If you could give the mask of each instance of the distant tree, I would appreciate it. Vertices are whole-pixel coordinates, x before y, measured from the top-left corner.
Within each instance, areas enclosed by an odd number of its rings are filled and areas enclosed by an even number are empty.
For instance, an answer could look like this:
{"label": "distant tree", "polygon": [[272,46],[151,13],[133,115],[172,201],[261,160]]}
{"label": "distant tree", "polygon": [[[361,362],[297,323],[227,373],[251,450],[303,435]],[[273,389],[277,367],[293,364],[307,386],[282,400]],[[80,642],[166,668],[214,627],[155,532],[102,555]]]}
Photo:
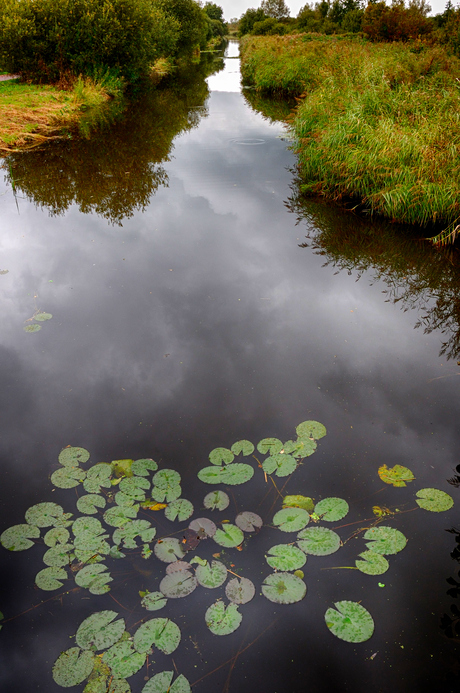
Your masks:
{"label": "distant tree", "polygon": [[223,8],[214,3],[210,2],[206,2],[203,8],[205,12],[211,20],[212,19],[217,20],[223,22]]}
{"label": "distant tree", "polygon": [[283,0],[262,0],[261,4],[261,8],[266,16],[277,19],[281,19],[287,17],[291,14],[289,9]]}
{"label": "distant tree", "polygon": [[283,35],[285,32],[285,26],[272,17],[269,17],[261,21],[255,22],[253,29],[251,33],[255,35]]}
{"label": "distant tree", "polygon": [[382,41],[405,41],[409,39],[414,39],[431,32],[434,26],[433,22],[426,16],[430,9],[427,3],[423,0],[412,0],[407,9],[403,0],[399,0],[390,7],[382,0],[381,1],[369,4],[364,12],[362,23],[362,29],[371,40]]}
{"label": "distant tree", "polygon": [[189,52],[198,46],[205,47],[208,34],[208,28],[207,15],[199,4],[194,0],[157,0],[160,7],[169,15],[173,17],[179,22],[180,28],[180,33],[177,45],[177,49],[179,53],[185,53]]}
{"label": "distant tree", "polygon": [[238,30],[239,36],[243,36],[252,32],[255,22],[264,20],[266,16],[261,8],[256,9],[250,8],[242,15],[239,21],[239,28]]}

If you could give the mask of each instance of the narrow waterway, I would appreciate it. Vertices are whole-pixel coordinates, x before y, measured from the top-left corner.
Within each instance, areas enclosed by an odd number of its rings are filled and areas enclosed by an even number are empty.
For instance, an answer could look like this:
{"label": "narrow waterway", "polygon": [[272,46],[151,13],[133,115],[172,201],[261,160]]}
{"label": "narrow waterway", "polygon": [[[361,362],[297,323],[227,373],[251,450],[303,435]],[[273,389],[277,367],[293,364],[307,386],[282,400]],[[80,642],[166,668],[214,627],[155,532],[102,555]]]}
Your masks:
{"label": "narrow waterway", "polygon": [[[35,574],[45,568],[43,536],[27,551],[0,550],[0,609],[5,619],[1,633],[0,689],[5,693],[58,692],[51,670],[60,653],[75,646],[74,634],[84,618],[97,611],[116,610],[132,636],[143,620],[165,616],[180,626],[181,643],[171,656],[156,650],[129,680],[132,693],[141,693],[147,679],[159,671],[174,670],[187,677],[195,693],[298,693],[427,691],[454,692],[459,686],[458,612],[459,533],[459,476],[460,422],[459,273],[455,259],[398,234],[391,226],[370,222],[316,202],[299,203],[295,179],[295,156],[289,149],[285,127],[275,119],[278,107],[241,88],[237,42],[230,42],[225,55],[210,54],[176,81],[139,99],[117,122],[86,138],[73,137],[6,159],[0,184],[0,385],[1,531],[23,522],[27,508],[41,502],[56,502],[77,518],[76,500],[88,490],[55,488],[50,479],[64,446],[81,446],[91,453],[90,463],[149,458],[181,474],[182,497],[194,503],[194,516],[233,523],[240,510],[261,514],[265,526],[236,550],[209,542],[195,554],[210,560],[215,553],[235,575],[251,578],[257,590],[253,600],[239,607],[242,623],[231,635],[214,636],[205,625],[205,611],[226,591],[199,587],[184,599],[171,599],[158,614],[143,609],[139,592],[157,591],[166,564],[141,556],[142,542],[122,560],[104,559],[113,577],[110,593],[95,595],[75,584],[73,565],[62,588],[45,592],[34,585]],[[335,555],[310,556],[303,567],[306,598],[289,605],[275,604],[261,595],[261,584],[273,570],[264,558],[271,546],[296,541],[297,535],[271,527],[285,494],[345,498],[351,509],[342,521],[322,525],[337,531],[344,545]],[[328,432],[291,477],[266,476],[253,457],[254,479],[240,486],[208,486],[196,478],[212,449],[274,436],[284,442],[296,438],[295,426],[308,419],[323,423]],[[389,559],[389,571],[373,577],[356,570],[355,560],[367,547],[361,531],[376,519],[373,507],[385,515],[384,525],[403,531],[408,545]],[[325,611],[341,600],[360,602],[372,615],[376,630],[369,640],[355,644],[336,638],[326,626]],[[446,512],[429,512],[416,506],[416,491],[434,487],[452,496],[455,506]],[[377,472],[382,464],[409,467],[416,479],[400,489],[382,482]],[[157,528],[157,537],[183,533],[189,522],[169,522],[160,509],[138,515]],[[222,512],[203,509],[203,496],[218,487],[229,493],[230,505]]]}

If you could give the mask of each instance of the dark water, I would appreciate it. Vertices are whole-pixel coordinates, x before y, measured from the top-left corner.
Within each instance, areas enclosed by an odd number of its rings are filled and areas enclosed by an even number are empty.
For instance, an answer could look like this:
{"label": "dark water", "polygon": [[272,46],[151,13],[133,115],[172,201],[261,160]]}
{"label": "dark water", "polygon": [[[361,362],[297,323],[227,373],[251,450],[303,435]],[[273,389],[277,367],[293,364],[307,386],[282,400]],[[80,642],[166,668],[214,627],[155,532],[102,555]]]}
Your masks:
{"label": "dark water", "polygon": [[[417,489],[434,486],[452,495],[456,504],[448,513],[408,512],[387,521],[408,536],[407,548],[390,559],[390,571],[376,578],[334,566],[350,566],[365,547],[362,536],[349,540],[338,553],[322,559],[310,556],[304,569],[308,596],[296,605],[276,606],[260,595],[260,583],[271,571],[263,556],[271,545],[296,539],[267,526],[240,551],[227,551],[234,570],[256,582],[256,599],[240,608],[243,624],[231,636],[215,637],[204,626],[204,612],[224,591],[200,589],[155,614],[141,608],[138,590],[155,590],[165,567],[137,553],[110,565],[114,579],[109,595],[93,596],[70,581],[57,595],[34,588],[34,576],[43,566],[43,545],[15,553],[1,549],[2,656],[0,678],[2,693],[62,690],[51,679],[52,662],[71,645],[78,624],[93,611],[115,609],[133,634],[142,618],[170,616],[182,629],[182,643],[171,658],[160,654],[130,680],[133,693],[140,693],[147,675],[177,666],[198,693],[296,693],[304,691],[458,691],[459,681],[458,644],[448,627],[455,596],[446,580],[459,572],[456,535],[445,531],[459,526],[459,488],[449,483],[459,462],[459,271],[456,258],[396,233],[391,226],[369,222],[315,202],[299,204],[284,128],[275,121],[277,107],[240,93],[237,59],[222,64],[218,56],[210,56],[176,84],[140,99],[120,122],[87,140],[72,139],[10,158],[1,186],[1,293],[0,397],[1,401],[2,529],[23,522],[27,507],[41,501],[54,501],[75,513],[76,490],[54,489],[49,479],[64,445],[84,446],[94,462],[150,457],[181,472],[183,496],[193,502],[199,517],[207,487],[195,478],[212,449],[246,438],[255,443],[268,435],[290,440],[299,422],[315,418],[329,429],[316,451],[294,474],[283,491],[320,498],[339,495],[350,503],[350,512],[337,531],[344,540],[370,521],[373,505],[412,510]],[[333,603],[344,599],[362,602],[375,619],[375,633],[369,641],[355,646],[337,639],[325,628],[324,613]],[[230,508],[211,517],[231,521],[242,508],[259,512],[268,524],[281,505],[275,490],[258,469],[251,485],[233,487]],[[376,472],[381,464],[409,466],[417,480],[405,488],[384,487]],[[22,329],[38,309],[54,316],[31,335]],[[161,535],[178,530],[159,513],[152,518]],[[199,554],[208,557],[220,548],[211,542]]]}

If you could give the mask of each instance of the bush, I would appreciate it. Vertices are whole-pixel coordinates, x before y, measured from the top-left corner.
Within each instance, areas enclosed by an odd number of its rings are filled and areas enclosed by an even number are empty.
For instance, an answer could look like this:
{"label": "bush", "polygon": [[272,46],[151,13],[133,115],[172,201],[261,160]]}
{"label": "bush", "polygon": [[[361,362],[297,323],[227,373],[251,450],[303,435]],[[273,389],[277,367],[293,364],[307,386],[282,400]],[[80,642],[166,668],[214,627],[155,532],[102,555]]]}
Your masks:
{"label": "bush", "polygon": [[166,14],[174,18],[179,24],[179,34],[177,44],[177,52],[182,55],[191,52],[198,47],[205,48],[208,34],[208,22],[206,13],[195,0],[158,0],[159,4]]}
{"label": "bush", "polygon": [[373,41],[404,41],[428,34],[433,30],[434,24],[426,15],[428,8],[423,1],[412,1],[407,9],[403,0],[388,7],[384,0],[369,4],[364,12],[362,23],[362,30]]}
{"label": "bush", "polygon": [[238,32],[239,36],[243,36],[249,34],[253,31],[254,24],[261,21],[265,20],[266,16],[264,12],[261,8],[256,9],[250,8],[242,15],[239,21],[239,27]]}
{"label": "bush", "polygon": [[274,18],[270,17],[263,20],[255,22],[251,33],[254,35],[283,35],[285,32],[285,28],[283,24],[279,22]]}

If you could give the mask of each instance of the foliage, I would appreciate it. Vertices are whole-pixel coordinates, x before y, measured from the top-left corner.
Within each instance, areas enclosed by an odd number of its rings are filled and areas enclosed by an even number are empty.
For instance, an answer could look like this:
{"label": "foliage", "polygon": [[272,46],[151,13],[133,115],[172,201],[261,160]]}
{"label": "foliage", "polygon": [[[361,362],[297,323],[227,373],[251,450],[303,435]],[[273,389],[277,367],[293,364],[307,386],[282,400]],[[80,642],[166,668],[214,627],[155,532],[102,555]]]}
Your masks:
{"label": "foliage", "polygon": [[261,8],[257,9],[249,8],[241,17],[239,21],[238,30],[238,35],[243,36],[252,32],[255,23],[262,21],[267,18],[264,12]]}
{"label": "foliage", "polygon": [[159,6],[166,14],[166,16],[174,18],[179,27],[175,50],[180,56],[191,52],[198,47],[205,49],[208,32],[207,14],[195,0],[157,0]]}
{"label": "foliage", "polygon": [[251,33],[254,35],[283,35],[285,32],[285,28],[283,24],[279,22],[273,17],[267,17],[266,19],[259,21],[255,22]]}
{"label": "foliage", "polygon": [[260,7],[263,11],[266,16],[270,18],[274,18],[278,20],[289,16],[289,9],[284,0],[262,0]]}
{"label": "foliage", "polygon": [[407,482],[412,482],[415,478],[412,472],[408,468],[401,465],[396,465],[390,469],[385,464],[378,468],[379,477],[386,483],[398,487],[405,487]]}
{"label": "foliage", "polygon": [[364,12],[362,23],[362,30],[372,41],[406,41],[410,39],[416,39],[431,32],[433,28],[433,24],[427,16],[430,9],[429,5],[423,0],[411,2],[406,9],[404,0],[400,0],[388,7],[384,0],[378,2],[369,3]]}
{"label": "foliage", "polygon": [[362,605],[356,602],[345,601],[335,603],[335,609],[330,608],[326,611],[325,618],[326,624],[333,634],[345,641],[355,643],[363,642],[369,639],[372,635],[374,631],[374,623],[371,615]]}

